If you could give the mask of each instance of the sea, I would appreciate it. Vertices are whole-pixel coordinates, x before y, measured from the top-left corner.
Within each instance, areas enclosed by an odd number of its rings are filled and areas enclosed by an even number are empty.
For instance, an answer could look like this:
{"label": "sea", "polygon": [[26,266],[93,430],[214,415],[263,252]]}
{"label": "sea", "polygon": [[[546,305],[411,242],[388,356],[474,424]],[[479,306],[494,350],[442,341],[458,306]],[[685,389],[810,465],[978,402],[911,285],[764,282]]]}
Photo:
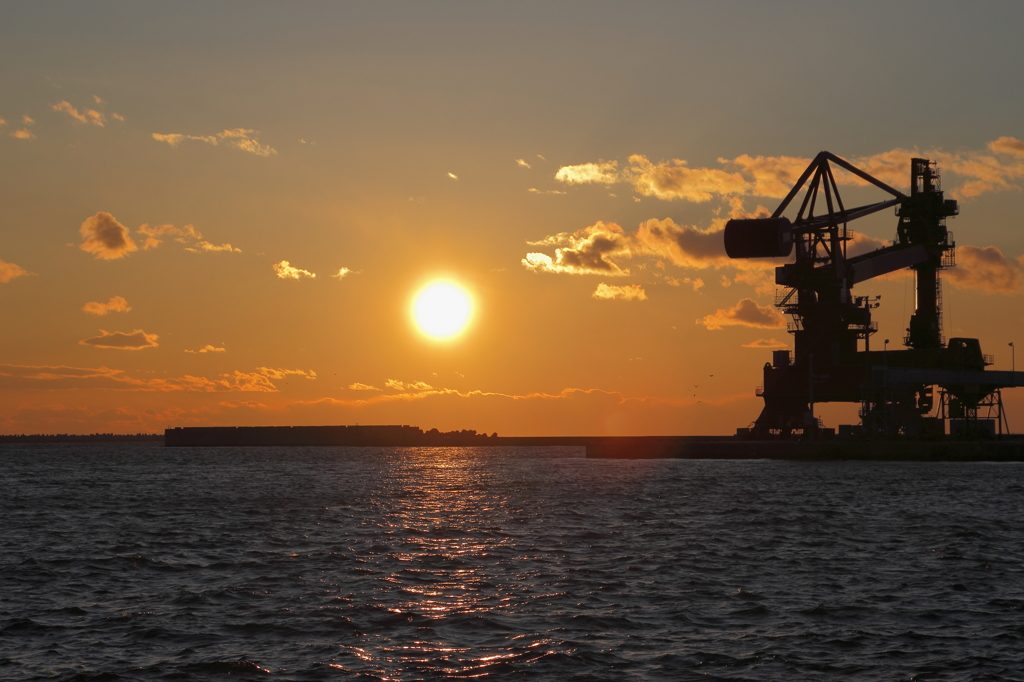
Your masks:
{"label": "sea", "polygon": [[1024,680],[1024,463],[719,460],[590,460],[577,448],[350,448],[340,447],[166,448],[152,444],[0,445],[0,680],[228,680],[230,676],[274,680],[410,680],[473,679],[596,680]]}

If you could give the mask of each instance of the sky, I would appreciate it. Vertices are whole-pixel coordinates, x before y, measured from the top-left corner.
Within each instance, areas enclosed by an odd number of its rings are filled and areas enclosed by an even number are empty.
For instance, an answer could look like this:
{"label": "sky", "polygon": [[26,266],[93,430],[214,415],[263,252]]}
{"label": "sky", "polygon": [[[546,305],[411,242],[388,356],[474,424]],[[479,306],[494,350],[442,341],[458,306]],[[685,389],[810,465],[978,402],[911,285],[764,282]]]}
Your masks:
{"label": "sky", "polygon": [[[726,219],[770,213],[817,151],[828,150],[899,188],[907,188],[912,155],[937,160],[947,196],[959,199],[962,212],[948,223],[957,241],[957,268],[943,272],[944,334],[977,338],[1000,370],[1015,364],[1009,342],[1024,339],[1024,44],[1022,3],[612,2],[330,2],[4,3],[0,11],[0,433],[158,432],[175,426],[392,424],[515,435],[725,435],[754,421],[762,405],[753,392],[773,348],[793,348],[785,319],[775,307],[774,263],[727,260],[720,235]],[[473,310],[466,330],[447,339],[430,338],[416,324],[410,310],[417,291],[437,280],[453,283],[471,297]],[[857,295],[882,295],[874,346],[900,347],[913,304],[913,277],[903,271],[858,285]],[[890,243],[897,219],[885,212],[851,224],[861,250]],[[1011,429],[1024,428],[1024,389],[1004,392]],[[856,405],[821,405],[826,426],[856,422]],[[839,175],[846,204],[886,198]]]}

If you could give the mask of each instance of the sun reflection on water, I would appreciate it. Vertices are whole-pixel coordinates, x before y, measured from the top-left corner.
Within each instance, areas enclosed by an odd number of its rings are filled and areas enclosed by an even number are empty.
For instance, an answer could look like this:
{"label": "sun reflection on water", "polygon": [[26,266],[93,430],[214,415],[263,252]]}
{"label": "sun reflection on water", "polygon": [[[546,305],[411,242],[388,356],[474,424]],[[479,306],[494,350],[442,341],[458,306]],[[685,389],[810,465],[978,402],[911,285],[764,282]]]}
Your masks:
{"label": "sun reflection on water", "polygon": [[[545,590],[523,589],[532,578],[516,571],[517,560],[523,553],[506,529],[529,511],[515,507],[485,460],[469,449],[434,448],[404,453],[386,473],[387,484],[379,487],[373,506],[381,511],[374,523],[382,537],[364,560],[381,570],[375,576],[379,608],[388,614],[387,637],[366,633],[362,646],[338,647],[358,659],[360,665],[331,664],[335,668],[382,679],[409,679],[403,675],[411,670],[457,678],[481,678],[511,671],[510,664],[523,665],[550,655],[571,653],[564,643],[539,632],[510,632],[506,616],[549,595]],[[407,637],[395,636],[395,628],[404,620]],[[476,646],[460,646],[467,640],[484,641]]]}

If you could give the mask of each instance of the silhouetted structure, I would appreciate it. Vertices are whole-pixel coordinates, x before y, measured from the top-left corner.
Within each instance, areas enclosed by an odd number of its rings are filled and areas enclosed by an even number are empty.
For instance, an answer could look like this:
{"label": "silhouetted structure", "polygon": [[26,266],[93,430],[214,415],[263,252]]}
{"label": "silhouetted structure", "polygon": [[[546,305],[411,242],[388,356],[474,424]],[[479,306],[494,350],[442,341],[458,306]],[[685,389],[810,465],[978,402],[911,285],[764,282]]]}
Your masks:
{"label": "silhouetted structure", "polygon": [[95,434],[22,434],[0,435],[0,444],[14,444],[67,443],[103,443],[120,442],[124,443],[135,442],[164,442],[164,434],[125,434],[97,433]]}
{"label": "silhouetted structure", "polygon": [[[860,402],[861,424],[840,427],[840,435],[889,438],[940,439],[947,435],[962,438],[989,438],[1002,433],[1006,422],[999,389],[1024,384],[1024,373],[985,370],[993,361],[983,353],[978,339],[954,338],[945,343],[942,336],[940,270],[955,265],[955,243],[944,221],[960,212],[957,202],[943,197],[934,163],[926,159],[911,159],[909,197],[827,151],[817,155],[770,218],[729,220],[724,231],[726,251],[731,258],[785,257],[795,249],[795,261],[776,268],[776,284],[783,286],[775,305],[792,317],[795,352],[774,351],[772,362],[765,365],[763,383],[757,390],[765,405],[754,424],[739,433],[756,439],[787,438],[799,433],[805,440],[832,436],[813,415],[816,402]],[[903,350],[889,350],[887,339],[881,351],[870,349],[870,338],[878,330],[870,315],[881,297],[853,296],[852,287],[869,279],[908,267],[916,271],[916,308],[910,319]],[[898,217],[896,239],[890,247],[847,258],[847,243],[852,239],[846,223],[894,206]],[[829,164],[834,164],[889,194],[887,200],[853,208],[845,208]],[[793,222],[782,215],[806,185],[806,192]],[[938,407],[933,387],[939,386]]]}

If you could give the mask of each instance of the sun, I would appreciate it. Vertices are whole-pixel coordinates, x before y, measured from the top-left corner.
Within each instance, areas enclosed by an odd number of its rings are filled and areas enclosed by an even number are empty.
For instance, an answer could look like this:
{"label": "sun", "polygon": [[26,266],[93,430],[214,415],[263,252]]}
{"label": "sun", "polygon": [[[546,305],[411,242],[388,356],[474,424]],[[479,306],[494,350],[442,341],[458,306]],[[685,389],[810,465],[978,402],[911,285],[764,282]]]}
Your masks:
{"label": "sun", "polygon": [[421,333],[435,340],[448,340],[458,335],[466,329],[473,315],[473,300],[464,288],[451,281],[435,281],[428,284],[416,293],[412,305],[412,316],[415,324]]}

